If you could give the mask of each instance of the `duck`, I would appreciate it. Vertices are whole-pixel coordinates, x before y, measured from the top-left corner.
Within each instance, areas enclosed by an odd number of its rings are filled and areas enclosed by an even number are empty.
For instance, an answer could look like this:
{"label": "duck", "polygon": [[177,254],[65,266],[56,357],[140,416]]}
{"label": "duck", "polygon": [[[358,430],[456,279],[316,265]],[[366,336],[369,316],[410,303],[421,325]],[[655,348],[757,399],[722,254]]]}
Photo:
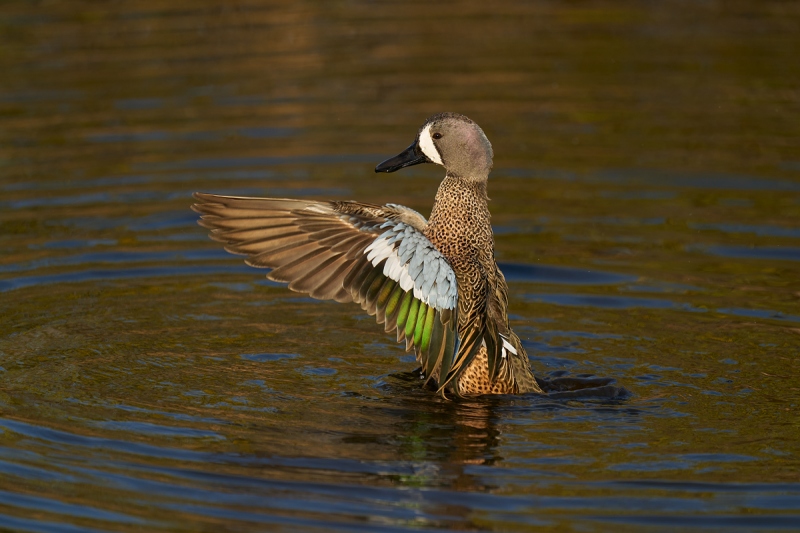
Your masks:
{"label": "duck", "polygon": [[266,278],[288,284],[288,288],[318,299],[357,304],[415,354],[425,386],[447,398],[502,394],[543,394],[520,338],[511,329],[508,313],[508,285],[496,262],[487,191],[488,178],[493,165],[493,146],[476,122],[459,113],[439,113],[428,118],[420,127],[413,143],[399,154],[375,166],[375,173],[391,173],[419,163],[443,166],[446,174],[439,186],[429,219],[409,207],[391,203],[383,205],[349,201],[224,196],[197,192],[192,209],[201,215],[199,222],[230,253],[244,255],[249,266],[271,269]]}

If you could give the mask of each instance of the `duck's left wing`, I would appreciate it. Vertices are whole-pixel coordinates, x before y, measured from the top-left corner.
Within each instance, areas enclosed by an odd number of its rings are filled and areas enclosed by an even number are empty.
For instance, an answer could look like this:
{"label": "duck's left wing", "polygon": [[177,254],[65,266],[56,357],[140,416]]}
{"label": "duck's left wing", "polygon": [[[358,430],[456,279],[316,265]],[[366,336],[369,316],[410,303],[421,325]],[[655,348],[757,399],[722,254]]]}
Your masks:
{"label": "duck's left wing", "polygon": [[393,204],[382,206],[349,202],[233,197],[196,193],[193,209],[202,215],[200,225],[210,229],[212,239],[225,243],[227,251],[248,256],[246,262],[252,266],[272,268],[269,279],[289,283],[289,288],[322,299],[333,299],[341,302],[354,301],[384,325],[387,332],[397,331],[397,341],[405,339],[407,350],[413,348],[426,376],[449,376],[454,354],[458,351],[457,318],[457,283],[452,267],[423,233],[426,221],[418,212]]}

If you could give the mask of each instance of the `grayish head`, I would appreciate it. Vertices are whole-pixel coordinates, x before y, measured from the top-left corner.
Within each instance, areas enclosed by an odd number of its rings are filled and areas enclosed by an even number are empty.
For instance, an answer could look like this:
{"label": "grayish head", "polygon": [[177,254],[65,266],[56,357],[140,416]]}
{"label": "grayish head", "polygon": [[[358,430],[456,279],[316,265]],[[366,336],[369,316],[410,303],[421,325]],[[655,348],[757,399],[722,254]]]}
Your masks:
{"label": "grayish head", "polygon": [[428,118],[419,131],[415,142],[399,155],[383,162],[376,167],[375,172],[393,172],[407,166],[423,163],[432,163],[444,166],[448,175],[469,179],[485,180],[492,167],[493,150],[490,143],[480,127],[466,116],[454,113],[441,113]]}

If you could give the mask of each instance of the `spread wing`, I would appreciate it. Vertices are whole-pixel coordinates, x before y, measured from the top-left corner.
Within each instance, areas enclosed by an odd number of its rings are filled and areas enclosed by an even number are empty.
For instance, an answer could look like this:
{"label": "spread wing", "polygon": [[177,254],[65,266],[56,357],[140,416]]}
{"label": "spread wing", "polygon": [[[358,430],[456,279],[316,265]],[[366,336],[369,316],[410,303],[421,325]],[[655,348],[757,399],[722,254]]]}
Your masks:
{"label": "spread wing", "polygon": [[247,256],[246,263],[253,266],[274,269],[266,276],[272,280],[289,283],[289,288],[316,298],[358,303],[389,332],[396,331],[398,341],[405,340],[407,350],[413,349],[429,380],[434,376],[448,376],[459,346],[457,313],[458,293],[456,278],[451,266],[422,232],[427,222],[419,213],[403,206],[391,204],[381,206],[351,202],[334,202],[235,197],[196,193],[193,209],[202,215],[199,224],[211,230],[210,238],[225,243],[226,251]]}

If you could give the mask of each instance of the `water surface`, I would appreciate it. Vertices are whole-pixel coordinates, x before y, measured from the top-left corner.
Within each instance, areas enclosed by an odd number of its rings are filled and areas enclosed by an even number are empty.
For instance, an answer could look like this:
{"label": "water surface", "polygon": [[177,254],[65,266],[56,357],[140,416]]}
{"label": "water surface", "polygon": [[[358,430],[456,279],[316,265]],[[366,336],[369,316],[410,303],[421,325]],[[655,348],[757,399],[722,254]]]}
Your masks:
{"label": "water surface", "polygon": [[[800,523],[800,366],[800,121],[800,8],[792,2],[598,2],[393,3],[389,2],[141,2],[129,4],[5,2],[0,31],[0,529],[24,531],[485,531],[792,530]],[[425,116],[449,109],[479,121],[495,147],[495,168],[489,184],[498,259],[510,283],[510,315],[539,376],[557,383],[590,376],[613,380],[631,393],[626,397],[492,397],[451,403],[420,389],[412,358],[356,307],[315,301],[269,281],[209,240],[189,208],[192,192],[396,202],[428,214],[442,172],[431,165],[375,176],[373,165],[407,147]]]}

